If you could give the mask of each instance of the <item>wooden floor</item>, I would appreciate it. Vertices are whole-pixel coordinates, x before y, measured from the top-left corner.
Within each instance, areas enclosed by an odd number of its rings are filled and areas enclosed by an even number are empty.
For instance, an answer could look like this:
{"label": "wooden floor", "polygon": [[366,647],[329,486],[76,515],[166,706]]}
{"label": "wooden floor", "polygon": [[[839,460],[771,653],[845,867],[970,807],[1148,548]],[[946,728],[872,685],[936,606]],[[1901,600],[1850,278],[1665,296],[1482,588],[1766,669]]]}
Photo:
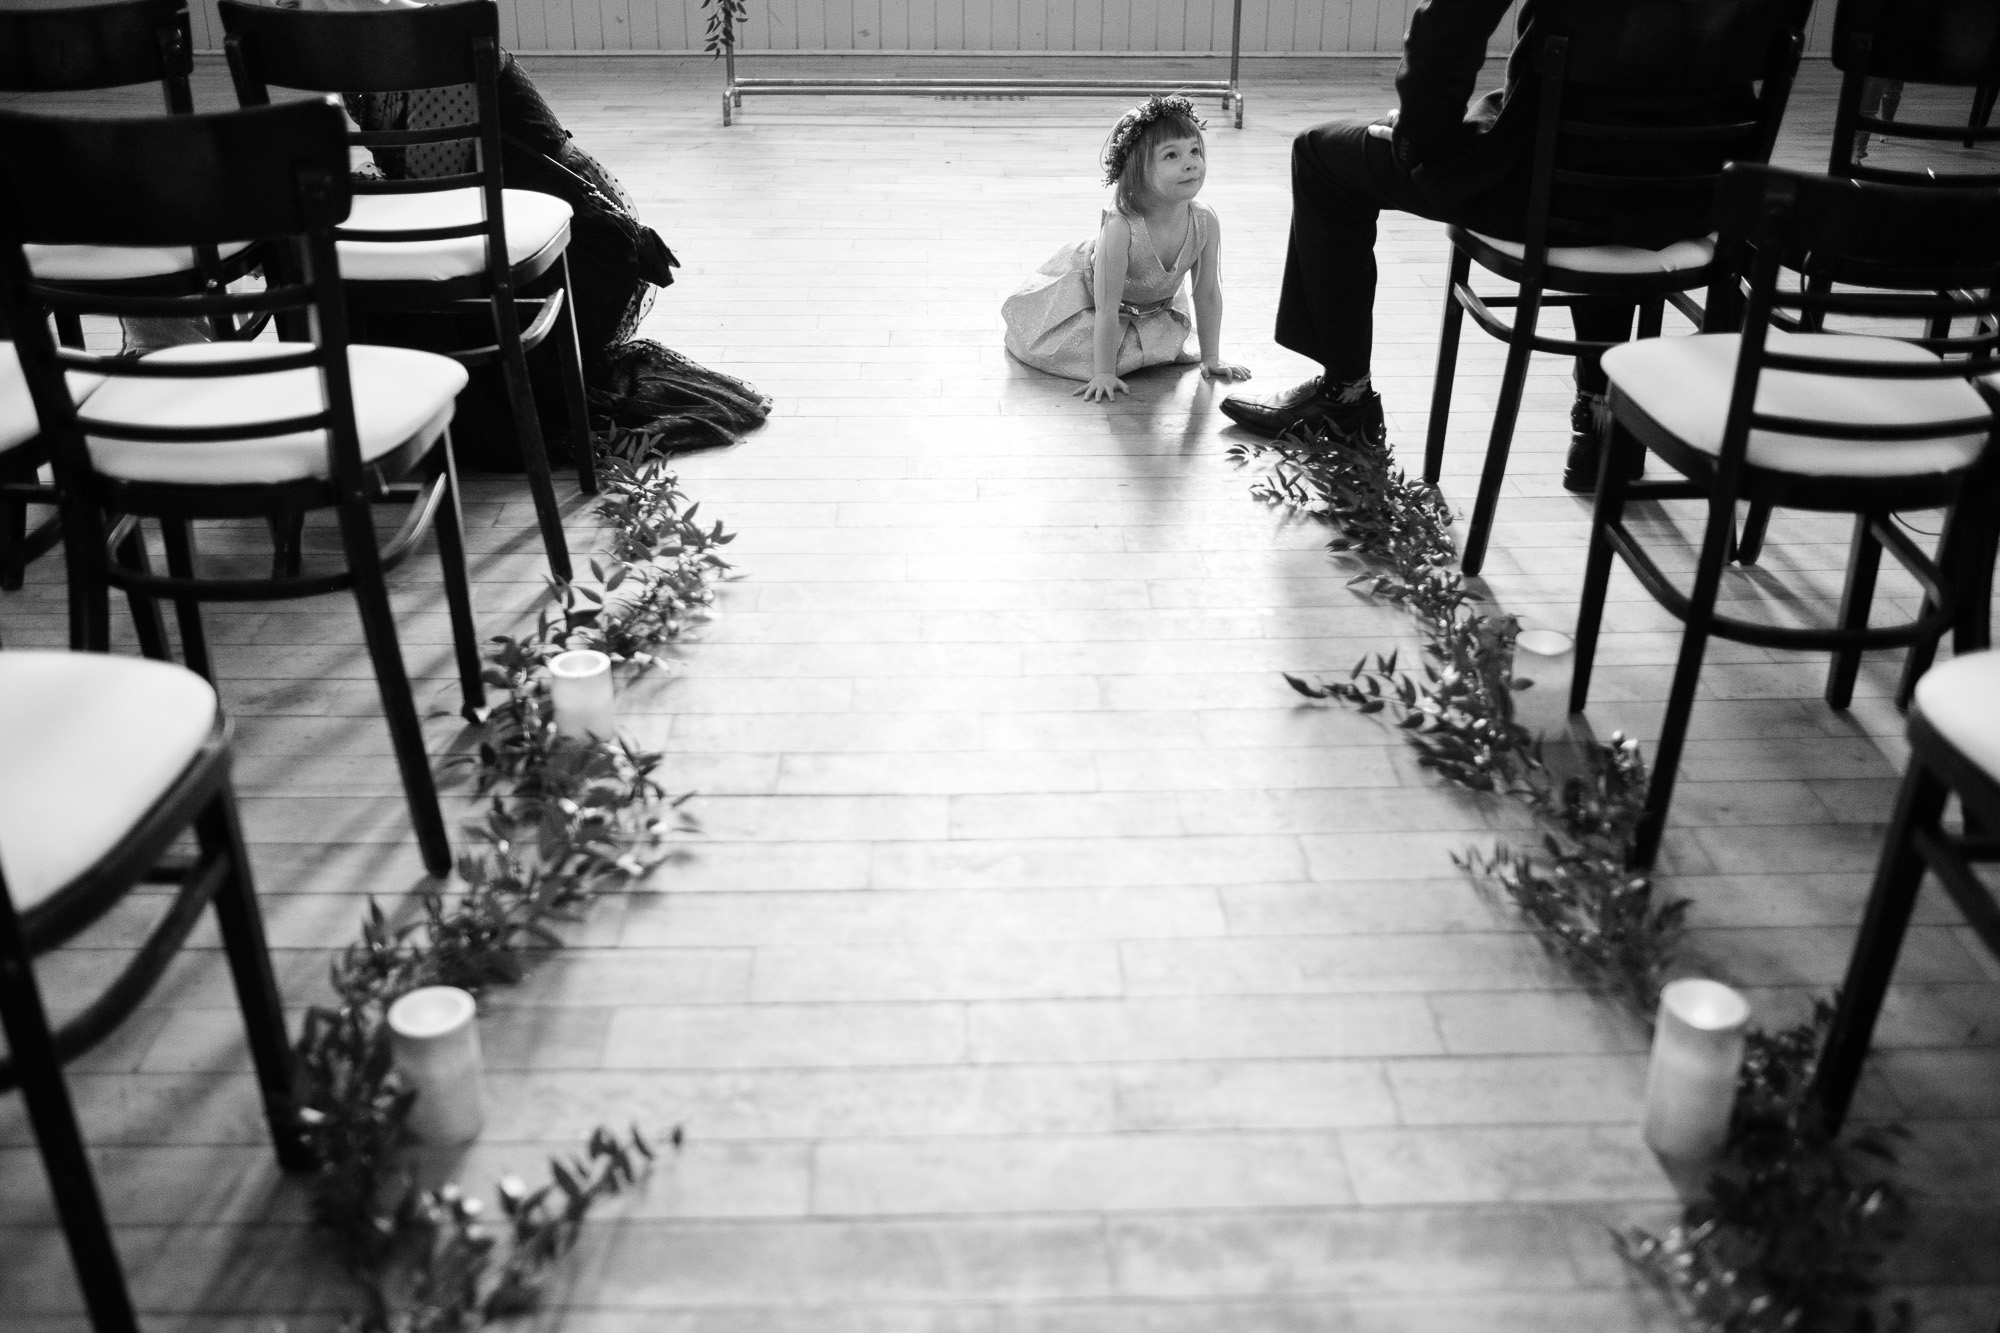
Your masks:
{"label": "wooden floor", "polygon": [[[484,1022],[489,1126],[460,1174],[470,1188],[575,1144],[597,1122],[685,1127],[687,1147],[644,1192],[595,1219],[547,1324],[585,1333],[1191,1333],[1665,1328],[1613,1258],[1604,1228],[1669,1218],[1675,1191],[1636,1130],[1647,1033],[1574,985],[1449,859],[1520,825],[1512,812],[1437,786],[1375,720],[1298,704],[1279,674],[1330,671],[1411,638],[1401,614],[1362,602],[1308,532],[1277,529],[1227,462],[1217,391],[1181,369],[1137,375],[1133,400],[1089,407],[1001,352],[999,302],[1046,255],[1096,226],[1095,154],[1116,102],[754,97],[721,129],[716,67],[697,60],[526,61],[579,139],[622,177],[686,264],[646,331],[777,396],[772,423],[738,447],[685,460],[687,488],[741,536],[720,617],[623,701],[634,734],[665,749],[707,832],[636,893],[606,902],[524,986],[493,995]],[[1666,887],[1691,898],[1698,965],[1751,990],[1761,1022],[1786,1023],[1839,980],[1901,756],[1891,660],[1870,663],[1851,713],[1820,703],[1821,662],[1719,643],[1711,652],[1663,861]],[[265,1148],[213,933],[72,1079],[137,1296],[155,1329],[319,1329],[353,1297]],[[259,881],[289,1003],[320,997],[329,949],[351,938],[366,895],[399,904],[420,878],[352,609],[332,599],[213,612]],[[1860,1105],[1909,1124],[1919,1232],[1896,1261],[1930,1332],[1991,1329],[2000,1307],[2000,970],[1935,894],[1921,904]],[[1288,216],[1288,138],[1315,119],[1391,106],[1392,62],[1248,63],[1249,128],[1212,130],[1209,192],[1227,227],[1225,350],[1274,390],[1312,371],[1268,339]],[[1571,625],[1588,511],[1558,487],[1571,385],[1551,359],[1535,367],[1484,587],[1530,625]],[[1377,380],[1406,459],[1422,441],[1445,255],[1439,226],[1394,214],[1382,222]],[[19,1099],[0,1102],[0,1323],[38,1333],[84,1326]],[[1655,736],[1678,630],[1620,571],[1586,726]],[[482,628],[503,633],[537,607],[542,566],[520,482],[486,476],[469,484]],[[1781,514],[1763,567],[1727,576],[1726,596],[1785,619],[1824,612],[1838,595],[1845,525]],[[406,648],[428,700],[452,708],[446,622],[434,568],[417,559],[400,576]],[[1500,364],[1495,345],[1469,333],[1446,491],[1465,505]],[[149,899],[46,964],[57,1004],[72,1003],[143,930]],[[0,611],[10,646],[62,642],[60,572],[50,561]],[[1801,166],[1821,161],[1832,82],[1809,66],[1782,152]],[[1530,722],[1560,730],[1568,659],[1523,657]],[[573,544],[590,547],[594,520],[571,495]],[[197,101],[226,106],[226,81],[208,66]],[[1883,605],[1908,610],[1912,584],[1884,579]],[[464,742],[449,717],[434,723],[437,751]]]}

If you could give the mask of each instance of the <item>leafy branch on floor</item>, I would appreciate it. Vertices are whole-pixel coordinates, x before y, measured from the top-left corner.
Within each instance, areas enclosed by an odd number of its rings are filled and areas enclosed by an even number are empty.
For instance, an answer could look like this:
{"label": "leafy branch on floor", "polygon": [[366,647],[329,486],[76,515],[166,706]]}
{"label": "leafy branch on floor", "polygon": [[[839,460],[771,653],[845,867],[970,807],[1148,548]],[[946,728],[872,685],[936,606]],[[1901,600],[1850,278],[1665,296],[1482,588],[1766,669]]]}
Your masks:
{"label": "leafy branch on floor", "polygon": [[[1517,722],[1512,695],[1531,683],[1514,675],[1515,619],[1481,610],[1456,568],[1450,511],[1438,491],[1397,469],[1387,441],[1301,430],[1270,442],[1232,446],[1232,461],[1269,469],[1252,484],[1252,497],[1293,520],[1327,528],[1329,551],[1362,562],[1349,587],[1410,611],[1423,644],[1418,670],[1405,666],[1398,651],[1364,657],[1344,676],[1314,682],[1287,675],[1297,693],[1381,716],[1404,733],[1420,765],[1460,788],[1516,799],[1537,817],[1542,838],[1534,851],[1504,843],[1453,858],[1479,882],[1501,891],[1584,984],[1621,1000],[1644,1022],[1679,958],[1689,901],[1658,896],[1649,877],[1626,869],[1648,776],[1637,741],[1622,737],[1549,746]],[[1876,1273],[1903,1231],[1908,1206],[1889,1177],[1896,1131],[1857,1130],[1834,1140],[1806,1096],[1833,1009],[1822,1000],[1810,1021],[1778,1032],[1750,1031],[1730,1135],[1707,1191],[1662,1238],[1635,1228],[1613,1237],[1627,1265],[1659,1289],[1687,1327],[1707,1333],[1883,1333],[1908,1327],[1910,1312],[1900,1303],[1878,1319]]]}
{"label": "leafy branch on floor", "polygon": [[519,1176],[504,1176],[495,1187],[502,1217],[490,1221],[482,1201],[451,1186],[407,1195],[397,1209],[397,1232],[409,1254],[402,1291],[392,1293],[383,1282],[370,1283],[362,1327],[392,1333],[455,1333],[537,1309],[550,1272],[573,1247],[592,1205],[645,1177],[656,1152],[635,1126],[625,1140],[602,1126],[591,1134],[584,1157],[550,1158],[550,1181],[530,1192]]}
{"label": "leafy branch on floor", "polygon": [[1907,1231],[1908,1205],[1888,1177],[1902,1131],[1895,1126],[1857,1130],[1832,1141],[1806,1095],[1814,1065],[1833,1018],[1833,1006],[1821,999],[1810,1020],[1782,1033],[1751,1033],[1727,1152],[1705,1198],[1689,1206],[1680,1224],[1658,1237],[1636,1228],[1613,1236],[1626,1262],[1658,1288],[1688,1326],[1720,1333],[1801,1333],[1823,1329],[1852,1333],[1898,1333],[1913,1326],[1909,1303],[1898,1301],[1878,1318],[1874,1274]]}
{"label": "leafy branch on floor", "polygon": [[339,1239],[348,1264],[370,1292],[363,1333],[442,1333],[531,1307],[548,1268],[567,1250],[591,1205],[637,1179],[653,1151],[635,1129],[628,1142],[600,1128],[590,1139],[586,1159],[552,1163],[553,1183],[530,1194],[503,1180],[499,1194],[511,1242],[503,1252],[477,1201],[454,1191],[417,1190],[402,1157],[413,1096],[394,1070],[385,1012],[398,996],[424,985],[451,985],[476,993],[520,980],[536,955],[564,944],[555,928],[667,857],[672,836],[694,826],[656,777],[663,757],[622,738],[585,742],[558,734],[545,669],[549,657],[573,648],[598,648],[635,671],[707,614],[728,565],[719,551],[733,539],[719,524],[702,525],[664,462],[608,459],[601,473],[603,498],[596,512],[610,525],[609,549],[591,563],[595,586],[558,581],[530,633],[493,639],[484,681],[499,697],[467,762],[487,808],[466,827],[456,889],[429,884],[418,895],[421,919],[395,926],[372,899],[357,939],[330,966],[334,1003],[308,1009],[296,1048],[301,1126],[320,1163],[311,1185],[315,1219]]}
{"label": "leafy branch on floor", "polygon": [[1515,718],[1514,694],[1531,684],[1513,671],[1517,620],[1482,610],[1457,569],[1449,508],[1436,488],[1403,474],[1385,440],[1293,433],[1270,442],[1234,445],[1229,456],[1240,466],[1258,462],[1271,469],[1253,485],[1252,496],[1292,520],[1326,528],[1329,551],[1362,562],[1348,586],[1410,611],[1422,641],[1420,668],[1406,668],[1399,652],[1365,656],[1346,675],[1316,682],[1285,677],[1303,697],[1342,702],[1364,713],[1381,713],[1406,735],[1420,765],[1459,787],[1516,798],[1539,816],[1545,829],[1539,854],[1502,844],[1491,853],[1468,852],[1459,864],[1505,893],[1540,930],[1541,938],[1596,986],[1631,998],[1648,1010],[1678,942],[1685,903],[1655,902],[1650,880],[1624,870],[1624,852],[1640,812],[1647,782],[1637,745],[1624,739],[1561,746],[1569,772],[1551,761],[1550,749]]}

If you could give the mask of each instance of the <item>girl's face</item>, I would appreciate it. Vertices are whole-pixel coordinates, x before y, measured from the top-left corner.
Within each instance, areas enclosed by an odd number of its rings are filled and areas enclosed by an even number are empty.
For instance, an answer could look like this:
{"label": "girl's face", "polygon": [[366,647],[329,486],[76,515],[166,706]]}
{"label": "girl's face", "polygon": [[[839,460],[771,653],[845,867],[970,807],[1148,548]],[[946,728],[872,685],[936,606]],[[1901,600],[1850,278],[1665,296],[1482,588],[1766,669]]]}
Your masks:
{"label": "girl's face", "polygon": [[1206,161],[1203,143],[1199,138],[1166,139],[1154,145],[1150,162],[1150,184],[1155,195],[1164,202],[1180,203],[1193,199],[1205,181]]}

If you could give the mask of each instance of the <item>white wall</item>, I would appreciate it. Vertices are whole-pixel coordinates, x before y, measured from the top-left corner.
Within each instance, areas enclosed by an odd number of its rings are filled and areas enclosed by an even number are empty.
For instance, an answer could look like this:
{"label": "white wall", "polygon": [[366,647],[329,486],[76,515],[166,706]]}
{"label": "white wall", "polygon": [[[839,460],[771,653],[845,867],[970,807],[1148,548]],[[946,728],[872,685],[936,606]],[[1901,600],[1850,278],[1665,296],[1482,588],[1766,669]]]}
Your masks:
{"label": "white wall", "polygon": [[[1106,52],[1220,53],[1228,51],[1231,0],[748,0],[750,19],[739,44],[742,51],[851,52]],[[501,0],[503,43],[517,51],[691,52],[700,50],[706,17],[698,0]],[[1308,54],[1332,53],[1395,54],[1415,0],[1243,0],[1243,50],[1247,53]],[[218,50],[221,38],[212,0],[198,0],[194,7],[197,47]],[[1830,39],[1832,0],[1821,0],[1808,35],[1808,52],[1824,52]]]}

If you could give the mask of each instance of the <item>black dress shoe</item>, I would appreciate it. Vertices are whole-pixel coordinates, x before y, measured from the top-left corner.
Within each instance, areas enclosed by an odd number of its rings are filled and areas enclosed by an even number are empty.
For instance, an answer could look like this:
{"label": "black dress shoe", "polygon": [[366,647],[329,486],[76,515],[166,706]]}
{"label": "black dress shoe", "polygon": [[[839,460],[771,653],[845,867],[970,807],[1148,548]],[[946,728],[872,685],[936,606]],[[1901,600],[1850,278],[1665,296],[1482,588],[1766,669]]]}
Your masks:
{"label": "black dress shoe", "polygon": [[[1605,434],[1609,427],[1608,408],[1600,396],[1579,393],[1571,410],[1572,441],[1569,447],[1562,479],[1564,489],[1574,494],[1593,495],[1596,491]],[[1644,472],[1644,454],[1642,450],[1638,455],[1628,480],[1637,480]]]}
{"label": "black dress shoe", "polygon": [[1372,390],[1350,401],[1341,401],[1325,392],[1323,377],[1315,377],[1289,390],[1262,398],[1238,394],[1225,397],[1220,405],[1223,413],[1233,421],[1258,434],[1274,437],[1301,426],[1317,430],[1324,428],[1335,434],[1361,434],[1379,442],[1386,434],[1380,396]]}

